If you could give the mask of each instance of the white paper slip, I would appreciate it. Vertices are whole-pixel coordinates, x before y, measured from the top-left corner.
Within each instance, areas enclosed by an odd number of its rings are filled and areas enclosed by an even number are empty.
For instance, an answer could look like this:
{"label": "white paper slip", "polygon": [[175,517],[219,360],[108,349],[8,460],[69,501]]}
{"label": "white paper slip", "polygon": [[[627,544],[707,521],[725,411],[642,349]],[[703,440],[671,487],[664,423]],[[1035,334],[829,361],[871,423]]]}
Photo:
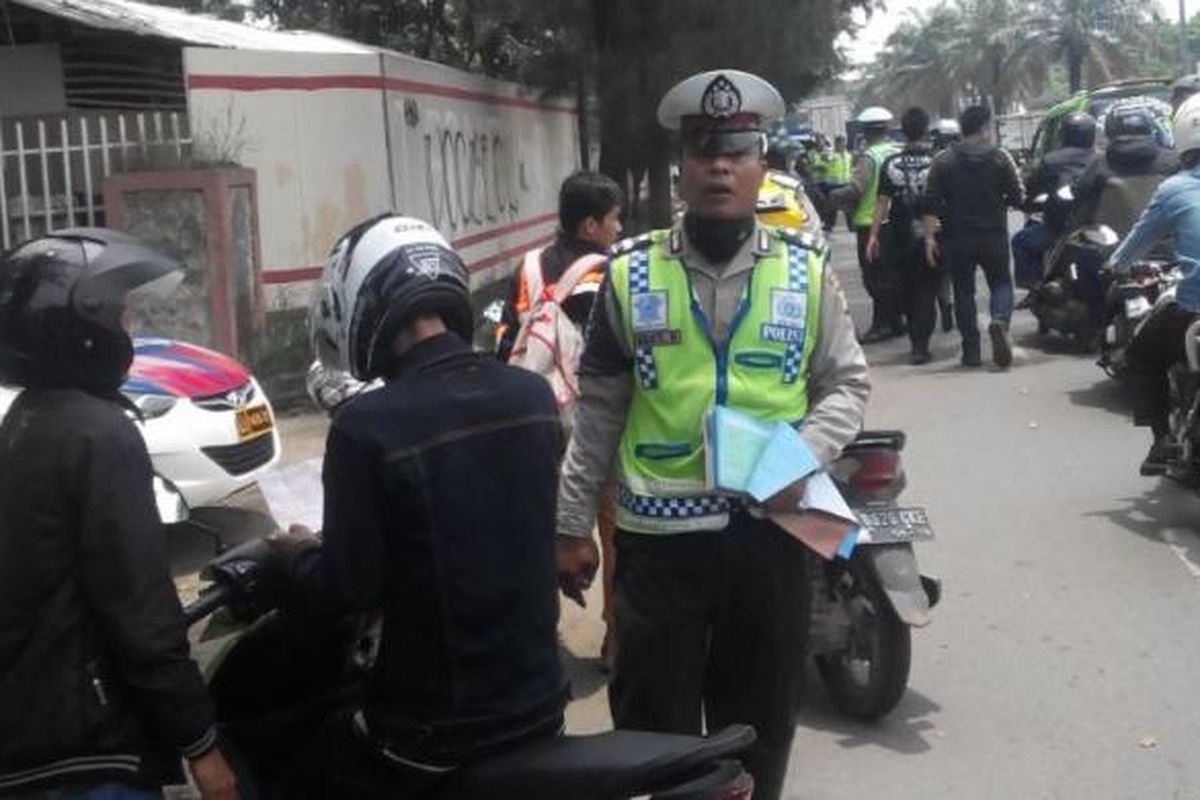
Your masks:
{"label": "white paper slip", "polygon": [[805,483],[804,505],[807,509],[818,510],[847,521],[856,525],[860,524],[857,517],[846,502],[840,491],[827,472],[822,471],[811,475]]}
{"label": "white paper slip", "polygon": [[259,476],[258,486],[276,523],[285,531],[291,524],[301,524],[314,531],[320,531],[323,524],[323,508],[322,457],[315,457],[307,460],[276,465]]}

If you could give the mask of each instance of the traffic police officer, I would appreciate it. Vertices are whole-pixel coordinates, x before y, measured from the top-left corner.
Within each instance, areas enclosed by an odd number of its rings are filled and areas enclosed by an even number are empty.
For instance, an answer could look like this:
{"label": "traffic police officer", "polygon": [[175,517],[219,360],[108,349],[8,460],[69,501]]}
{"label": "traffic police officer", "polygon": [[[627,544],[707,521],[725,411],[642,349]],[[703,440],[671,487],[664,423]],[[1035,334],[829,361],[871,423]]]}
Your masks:
{"label": "traffic police officer", "polygon": [[[786,772],[806,647],[810,591],[805,548],[752,507],[706,490],[702,417],[715,403],[736,407],[764,420],[793,422],[820,461],[827,465],[859,431],[869,391],[867,368],[841,290],[819,241],[755,221],[756,197],[766,169],[764,124],[784,113],[783,99],[771,85],[750,73],[722,70],[693,76],[669,90],[658,108],[659,123],[681,134],[681,194],[688,210],[677,226],[618,244],[593,313],[582,363],[576,429],[564,463],[559,495],[557,554],[563,591],[577,598],[597,567],[592,524],[615,458],[619,487],[615,603],[618,648],[609,701],[617,727],[691,733],[735,723],[752,723],[759,738],[743,760],[756,781],[755,798],[779,798]],[[796,510],[799,484],[772,498],[770,508]]]}
{"label": "traffic police officer", "polygon": [[833,204],[846,208],[857,237],[857,252],[864,285],[873,302],[872,325],[860,340],[864,343],[873,343],[903,334],[900,282],[896,270],[889,270],[881,260],[868,258],[867,247],[877,198],[881,166],[886,158],[900,150],[898,145],[888,140],[887,135],[893,116],[887,109],[878,106],[865,109],[856,119],[865,137],[865,147],[855,165],[849,184],[831,194]]}

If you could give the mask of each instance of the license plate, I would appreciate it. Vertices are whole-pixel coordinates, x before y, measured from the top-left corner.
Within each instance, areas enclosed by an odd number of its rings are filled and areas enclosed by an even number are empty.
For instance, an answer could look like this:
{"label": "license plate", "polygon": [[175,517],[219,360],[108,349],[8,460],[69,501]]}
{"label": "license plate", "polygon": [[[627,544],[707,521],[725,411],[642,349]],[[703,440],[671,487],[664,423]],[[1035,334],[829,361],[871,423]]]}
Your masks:
{"label": "license plate", "polygon": [[869,532],[872,543],[910,542],[920,540],[929,540],[935,538],[924,508],[883,508],[881,509],[858,509],[856,513],[861,523]]}
{"label": "license plate", "polygon": [[1125,311],[1127,318],[1134,319],[1140,318],[1151,311],[1152,305],[1144,295],[1125,299]]}
{"label": "license plate", "polygon": [[239,440],[244,441],[257,437],[272,430],[273,426],[273,420],[269,409],[265,406],[255,406],[236,410],[236,424]]}

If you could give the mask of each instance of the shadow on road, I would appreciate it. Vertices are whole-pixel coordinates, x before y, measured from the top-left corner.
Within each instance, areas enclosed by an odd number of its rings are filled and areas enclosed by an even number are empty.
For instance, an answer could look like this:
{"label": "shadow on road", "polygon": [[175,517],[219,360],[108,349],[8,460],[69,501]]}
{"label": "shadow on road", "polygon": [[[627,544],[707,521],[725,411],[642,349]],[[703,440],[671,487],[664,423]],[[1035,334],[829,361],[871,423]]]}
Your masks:
{"label": "shadow on road", "polygon": [[[1196,530],[1200,523],[1200,500],[1190,491],[1165,480],[1160,480],[1140,496],[1120,499],[1121,507],[1102,511],[1089,512],[1084,516],[1103,519],[1115,525],[1152,541],[1163,542],[1163,529],[1178,528]],[[1136,470],[1136,465],[1131,465],[1131,469]]]}
{"label": "shadow on road", "polygon": [[1072,404],[1083,407],[1100,409],[1125,416],[1129,414],[1131,406],[1131,400],[1125,385],[1115,380],[1106,378],[1098,381],[1090,387],[1067,390],[1067,396]]}
{"label": "shadow on road", "polygon": [[800,712],[797,736],[803,736],[805,729],[829,732],[839,736],[838,744],[847,750],[867,746],[881,747],[897,753],[912,755],[927,752],[933,748],[926,734],[931,734],[938,728],[931,717],[940,711],[940,705],[921,693],[909,688],[901,702],[887,717],[875,723],[866,723],[851,719],[834,708],[815,671],[809,669],[806,707]]}

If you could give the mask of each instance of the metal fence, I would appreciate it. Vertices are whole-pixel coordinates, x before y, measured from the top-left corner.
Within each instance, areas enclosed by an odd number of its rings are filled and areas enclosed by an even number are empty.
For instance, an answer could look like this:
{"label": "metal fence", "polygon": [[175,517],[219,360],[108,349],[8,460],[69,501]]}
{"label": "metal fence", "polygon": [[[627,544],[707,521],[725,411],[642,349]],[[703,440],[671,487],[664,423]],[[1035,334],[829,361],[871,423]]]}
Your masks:
{"label": "metal fence", "polygon": [[0,120],[0,243],[4,248],[56,228],[104,224],[103,180],[115,172],[180,166],[191,157],[192,139],[186,115],[178,112],[88,112]]}

